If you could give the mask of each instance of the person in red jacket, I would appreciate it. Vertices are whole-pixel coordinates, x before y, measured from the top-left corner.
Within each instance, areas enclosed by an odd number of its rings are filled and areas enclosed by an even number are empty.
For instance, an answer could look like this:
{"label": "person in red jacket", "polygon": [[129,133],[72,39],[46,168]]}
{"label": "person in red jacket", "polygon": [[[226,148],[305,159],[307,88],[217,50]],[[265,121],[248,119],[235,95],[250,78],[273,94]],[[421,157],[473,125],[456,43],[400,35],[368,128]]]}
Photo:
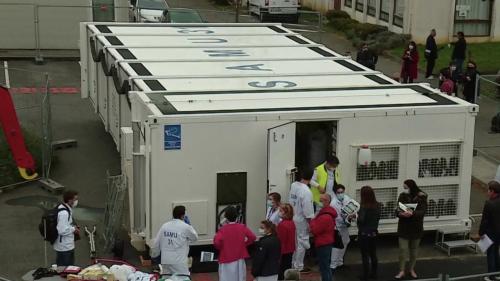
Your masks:
{"label": "person in red jacket", "polygon": [[292,268],[292,260],[293,254],[296,248],[296,243],[295,239],[296,231],[295,224],[293,221],[293,208],[290,204],[286,203],[281,206],[279,211],[279,215],[281,220],[277,227],[277,234],[281,244],[281,255],[280,270],[278,276],[278,280],[284,280],[284,272],[288,269]]}
{"label": "person in red jacket", "polygon": [[401,83],[412,83],[418,76],[418,68],[419,56],[416,43],[412,40],[409,44],[408,48],[406,48],[403,54],[402,59],[401,79]]}
{"label": "person in red jacket", "polygon": [[335,237],[334,233],[337,214],[336,210],[330,206],[331,200],[331,196],[326,193],[320,195],[320,205],[321,209],[314,219],[311,220],[310,225],[310,230],[314,238],[314,245],[316,249],[321,277],[321,281],[333,281],[332,271],[330,269],[332,247]]}
{"label": "person in red jacket", "polygon": [[219,261],[219,281],[246,281],[246,268],[245,259],[249,257],[247,247],[253,243],[256,239],[255,234],[243,224],[236,223],[237,215],[237,209],[230,205],[225,212],[225,217],[228,221],[228,223],[221,227],[216,234],[214,238],[214,246],[219,252],[218,263]]}

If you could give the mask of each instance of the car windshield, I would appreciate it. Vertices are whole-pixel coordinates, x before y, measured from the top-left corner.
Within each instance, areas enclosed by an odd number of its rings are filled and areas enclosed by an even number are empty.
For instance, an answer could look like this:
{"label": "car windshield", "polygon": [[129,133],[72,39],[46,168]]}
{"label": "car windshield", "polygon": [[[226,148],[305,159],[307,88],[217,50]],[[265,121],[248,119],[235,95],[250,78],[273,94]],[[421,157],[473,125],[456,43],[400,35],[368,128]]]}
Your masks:
{"label": "car windshield", "polygon": [[142,0],[138,1],[138,8],[144,9],[161,10],[168,8],[166,3],[165,0]]}
{"label": "car windshield", "polygon": [[173,23],[202,23],[203,21],[201,17],[196,11],[188,10],[169,10],[169,14],[170,22]]}

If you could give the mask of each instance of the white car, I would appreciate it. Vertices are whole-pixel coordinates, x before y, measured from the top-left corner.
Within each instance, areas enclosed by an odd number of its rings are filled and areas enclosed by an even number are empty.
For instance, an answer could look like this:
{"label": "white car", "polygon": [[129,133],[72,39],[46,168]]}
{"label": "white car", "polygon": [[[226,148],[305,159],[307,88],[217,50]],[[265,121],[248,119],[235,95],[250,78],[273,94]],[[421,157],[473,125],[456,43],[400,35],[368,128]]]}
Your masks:
{"label": "white car", "polygon": [[160,22],[160,19],[164,10],[170,8],[165,0],[130,0],[130,16],[132,22]]}
{"label": "white car", "polygon": [[300,5],[300,0],[248,0],[247,2],[248,8],[250,13],[258,16],[261,22],[268,21],[277,21],[296,23],[298,22]]}

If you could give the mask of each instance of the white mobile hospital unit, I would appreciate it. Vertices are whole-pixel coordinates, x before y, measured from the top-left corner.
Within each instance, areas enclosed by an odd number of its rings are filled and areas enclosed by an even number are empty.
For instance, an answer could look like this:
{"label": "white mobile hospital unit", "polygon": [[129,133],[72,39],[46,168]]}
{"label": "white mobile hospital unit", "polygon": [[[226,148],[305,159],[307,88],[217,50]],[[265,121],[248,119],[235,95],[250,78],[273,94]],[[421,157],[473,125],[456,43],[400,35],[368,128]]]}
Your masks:
{"label": "white mobile hospital unit", "polygon": [[[380,229],[382,233],[396,232],[397,222],[394,212],[398,195],[402,190],[403,180],[411,178],[429,195],[429,206],[425,222],[425,230],[441,228],[469,228],[469,203],[474,123],[479,107],[457,98],[444,95],[424,84],[400,84],[378,72],[366,68],[357,63],[278,25],[243,24],[166,25],[101,23],[84,23],[81,28],[82,96],[91,100],[107,127],[118,126],[110,130],[121,152],[123,173],[129,183],[132,239],[149,242],[163,223],[171,218],[171,210],[176,205],[186,205],[192,223],[200,235],[199,245],[211,245],[224,208],[229,205],[236,205],[244,222],[255,232],[265,215],[266,193],[279,192],[286,202],[294,173],[298,169],[312,168],[324,161],[326,155],[334,153],[339,157],[342,180],[350,196],[359,199],[359,191],[364,184],[374,187],[378,199],[383,205]],[[363,145],[368,145],[372,155],[368,165],[358,164],[358,155]]]}

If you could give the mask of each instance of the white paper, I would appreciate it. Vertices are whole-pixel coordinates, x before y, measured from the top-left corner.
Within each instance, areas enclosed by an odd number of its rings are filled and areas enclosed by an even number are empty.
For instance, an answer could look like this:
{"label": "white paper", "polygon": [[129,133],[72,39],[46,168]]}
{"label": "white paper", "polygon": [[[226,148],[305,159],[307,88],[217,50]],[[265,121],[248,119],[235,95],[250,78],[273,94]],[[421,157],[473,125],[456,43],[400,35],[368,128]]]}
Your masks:
{"label": "white paper", "polygon": [[484,254],[493,243],[493,241],[487,236],[489,235],[483,235],[480,240],[479,240],[477,244],[480,249]]}
{"label": "white paper", "polygon": [[210,262],[214,261],[214,253],[212,252],[206,252],[202,251],[201,253],[200,262]]}
{"label": "white paper", "polygon": [[350,199],[345,205],[342,209],[342,211],[348,215],[356,214],[359,210],[360,208],[360,204],[356,201],[354,199]]}
{"label": "white paper", "polygon": [[399,209],[400,209],[404,212],[409,211],[414,211],[417,207],[417,203],[414,203],[404,204],[400,202],[398,203]]}

